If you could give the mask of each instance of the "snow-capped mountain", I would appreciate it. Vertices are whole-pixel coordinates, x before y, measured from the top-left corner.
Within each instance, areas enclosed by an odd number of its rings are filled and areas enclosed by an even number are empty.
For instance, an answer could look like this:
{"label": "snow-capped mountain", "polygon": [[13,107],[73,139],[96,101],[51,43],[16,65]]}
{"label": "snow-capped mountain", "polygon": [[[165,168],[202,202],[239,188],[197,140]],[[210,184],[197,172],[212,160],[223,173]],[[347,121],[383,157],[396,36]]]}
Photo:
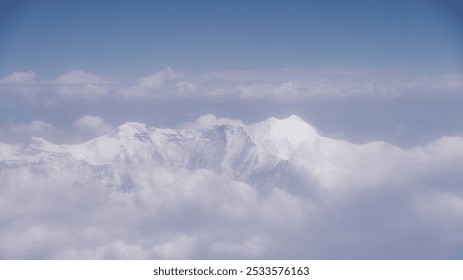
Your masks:
{"label": "snow-capped mountain", "polygon": [[[442,233],[444,237],[437,248],[460,248],[463,206],[461,187],[463,168],[463,137],[445,137],[427,145],[405,150],[381,141],[357,144],[320,135],[315,128],[295,115],[281,120],[273,118],[252,124],[207,115],[178,129],[161,129],[138,123],[126,123],[106,135],[76,145],[57,145],[40,138],[33,138],[22,144],[0,144],[0,224],[6,229],[0,232],[0,258],[50,259],[73,258],[81,259],[132,258],[152,259],[167,258],[281,258],[288,250],[306,258],[342,256],[344,251],[324,252],[347,241],[348,245],[357,248],[367,244],[370,251],[359,253],[359,257],[377,256],[378,244],[386,244],[388,248],[400,243],[399,256],[404,245],[409,253],[416,249],[415,236],[421,236],[424,228],[431,233],[418,246],[423,249],[437,240],[433,237]],[[454,249],[425,252],[429,256],[453,256]],[[423,257],[419,251],[409,258]],[[360,234],[357,239],[351,240],[352,234]]]}
{"label": "snow-capped mountain", "polygon": [[107,135],[76,145],[57,145],[40,138],[33,138],[24,144],[0,144],[0,170],[25,168],[34,174],[39,173],[51,175],[68,170],[79,174],[80,183],[90,183],[126,189],[135,186],[130,171],[141,167],[147,170],[158,168],[185,168],[189,170],[207,169],[221,176],[225,176],[260,187],[289,186],[296,175],[307,181],[315,180],[324,187],[337,187],[349,184],[369,184],[395,171],[397,161],[403,162],[401,167],[413,172],[413,161],[419,160],[426,162],[432,152],[434,161],[445,158],[463,155],[463,142],[459,137],[442,142],[452,142],[451,151],[438,149],[439,142],[407,151],[383,142],[374,142],[360,145],[321,136],[316,129],[294,115],[282,120],[271,118],[259,123],[247,125],[235,120],[221,119],[209,115],[202,117],[192,124],[183,129],[159,129],[144,124],[130,122],[122,125]]}

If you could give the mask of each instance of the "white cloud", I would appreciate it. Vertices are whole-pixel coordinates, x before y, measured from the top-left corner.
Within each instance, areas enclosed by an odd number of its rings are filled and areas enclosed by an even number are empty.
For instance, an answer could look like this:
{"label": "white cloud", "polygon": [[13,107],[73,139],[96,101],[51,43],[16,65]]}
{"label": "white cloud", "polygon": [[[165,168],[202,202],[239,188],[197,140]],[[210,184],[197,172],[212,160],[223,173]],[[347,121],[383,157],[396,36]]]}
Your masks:
{"label": "white cloud", "polygon": [[[239,85],[223,93],[226,95],[235,96],[245,99],[260,99],[280,101],[292,101],[316,99],[328,99],[352,97],[366,97],[389,98],[396,98],[402,92],[400,86],[402,85],[391,81],[371,80],[333,79],[323,79],[319,81],[307,80],[291,80],[280,83]],[[410,90],[414,90],[413,86]]]}
{"label": "white cloud", "polygon": [[226,118],[219,118],[212,114],[207,114],[209,115],[204,115],[197,118],[195,122],[186,124],[185,127],[192,129],[204,127],[208,127],[220,125],[232,124],[240,126],[241,126],[245,125],[240,121]]}
{"label": "white cloud", "polygon": [[179,95],[189,97],[192,95],[190,94],[194,94],[199,90],[197,85],[191,82],[186,81],[182,81],[177,83],[176,83],[174,87],[175,87],[175,91],[178,92]]}
{"label": "white cloud", "polygon": [[167,68],[165,69],[157,72],[153,75],[145,77],[140,78],[137,82],[136,85],[138,87],[142,90],[154,90],[161,89],[165,83],[175,80],[177,80],[184,75],[180,72],[175,71],[171,68]]}
{"label": "white cloud", "polygon": [[65,73],[58,77],[55,81],[56,83],[65,84],[94,84],[105,83],[105,79],[100,76],[87,71],[81,70],[72,70],[72,71]]}
{"label": "white cloud", "polygon": [[405,89],[418,90],[430,94],[438,92],[453,93],[460,94],[463,88],[463,75],[458,73],[447,73],[447,74],[432,76],[425,76],[416,78],[410,81],[404,82],[402,86]]}
{"label": "white cloud", "polygon": [[86,137],[94,137],[102,135],[106,133],[107,133],[113,129],[112,125],[106,124],[104,120],[101,118],[102,117],[85,115],[80,118],[73,123],[73,127],[75,128],[82,134]]}
{"label": "white cloud", "polygon": [[0,84],[7,85],[17,85],[32,84],[36,82],[36,78],[37,78],[36,74],[32,71],[27,71],[29,72],[14,72],[10,75],[0,80]]}
{"label": "white cloud", "polygon": [[95,249],[75,249],[65,252],[64,257],[66,259],[148,259],[149,255],[147,251],[140,246],[128,244],[123,241],[117,240],[107,244],[100,246]]}
{"label": "white cloud", "polygon": [[[255,185],[238,180],[228,173],[221,175],[209,170],[135,163],[126,158],[116,157],[98,165],[81,153],[79,158],[70,157],[65,153],[31,152],[24,158],[18,158],[13,161],[0,159],[0,214],[0,225],[7,230],[0,232],[0,258],[89,258],[93,259],[108,258],[138,259],[165,258],[362,258],[451,258],[463,250],[460,234],[463,229],[463,197],[460,189],[463,160],[463,139],[456,137],[444,138],[424,146],[403,150],[381,142],[360,145],[311,135],[303,145],[297,144],[278,170],[288,172],[288,184],[267,184]],[[106,125],[102,118],[95,116],[84,116],[75,122],[75,128],[97,130]],[[206,127],[223,124],[243,126],[242,122],[207,116],[199,119],[196,125]],[[137,148],[144,156],[148,150],[129,137],[130,147],[121,148],[121,153],[134,156]],[[51,128],[48,123],[32,122],[26,125],[29,130]],[[260,179],[277,175],[264,173]],[[1,146],[0,153],[8,150],[7,146]],[[12,242],[19,237],[23,242]]]}
{"label": "white cloud", "polygon": [[66,99],[75,99],[96,100],[104,96],[108,93],[108,89],[104,86],[95,85],[89,84],[84,85],[72,86],[64,86],[59,88],[56,93],[60,97]]}
{"label": "white cloud", "polygon": [[452,73],[430,76],[400,77],[369,71],[313,70],[289,69],[270,71],[223,71],[193,75],[169,68],[165,68],[149,76],[141,77],[132,83],[118,84],[106,78],[84,70],[74,70],[63,74],[51,81],[38,81],[35,72],[16,72],[0,80],[0,91],[9,95],[19,96],[23,99],[30,102],[41,101],[41,103],[48,102],[52,99],[95,101],[104,98],[109,98],[134,100],[181,99],[187,98],[206,99],[268,100],[290,102],[317,99],[335,99],[353,97],[396,98],[413,96],[417,97],[432,95],[459,94],[463,91],[462,74],[458,73]]}
{"label": "white cloud", "polygon": [[41,132],[45,130],[50,130],[54,129],[54,126],[52,124],[41,121],[33,121],[29,123],[24,125],[25,124],[22,124],[15,126],[15,129],[20,129],[18,130],[24,129],[33,132]]}
{"label": "white cloud", "polygon": [[104,121],[102,118],[95,116],[84,116],[74,122],[74,127],[78,128],[79,129],[85,129],[96,130],[100,128],[104,125]]}
{"label": "white cloud", "polygon": [[74,70],[64,74],[57,78],[53,83],[57,83],[58,87],[56,91],[57,96],[66,99],[74,99],[95,100],[104,97],[108,94],[109,90],[107,86],[107,81],[103,78],[90,72],[85,71],[81,70]]}
{"label": "white cloud", "polygon": [[195,248],[196,238],[198,237],[192,237],[182,234],[179,236],[171,239],[163,243],[154,245],[152,249],[153,254],[157,256],[162,259],[187,259],[193,255],[198,248]]}
{"label": "white cloud", "polygon": [[27,72],[16,72],[5,78],[0,81],[0,93],[10,97],[17,97],[29,103],[43,105],[57,104],[61,100],[97,100],[106,97],[110,91],[111,82],[100,76],[83,70],[73,70],[60,76],[52,81],[44,80],[37,80],[35,73],[31,71]]}
{"label": "white cloud", "polygon": [[147,98],[177,98],[187,97],[223,99],[228,98],[251,100],[270,100],[291,102],[300,100],[345,98],[354,96],[361,97],[388,98],[395,98],[413,95],[418,96],[425,94],[444,94],[460,92],[463,88],[463,84],[460,82],[461,74],[449,74],[425,77],[393,78],[385,78],[371,73],[339,70],[314,72],[294,71],[285,71],[281,72],[275,71],[225,71],[188,77],[185,73],[168,68],[153,75],[139,79],[134,86],[120,92],[120,96],[130,99]]}
{"label": "white cloud", "polygon": [[2,96],[1,95],[9,97],[14,97],[18,96],[23,100],[29,103],[33,103],[35,101],[38,89],[37,86],[36,74],[32,71],[26,72],[15,72],[8,76],[0,80],[0,101]]}
{"label": "white cloud", "polygon": [[196,91],[196,87],[193,83],[182,80],[184,76],[183,72],[175,70],[171,68],[167,68],[157,72],[150,76],[139,78],[133,86],[127,89],[120,91],[119,96],[128,99],[132,99],[161,98],[178,97],[178,95],[184,95]]}

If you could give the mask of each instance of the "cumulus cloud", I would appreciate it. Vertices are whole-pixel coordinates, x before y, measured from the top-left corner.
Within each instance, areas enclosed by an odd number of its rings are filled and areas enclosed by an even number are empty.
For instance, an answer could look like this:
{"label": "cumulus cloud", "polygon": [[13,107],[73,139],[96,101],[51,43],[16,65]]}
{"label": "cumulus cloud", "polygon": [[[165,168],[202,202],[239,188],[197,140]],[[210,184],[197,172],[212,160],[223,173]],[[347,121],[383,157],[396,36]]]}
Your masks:
{"label": "cumulus cloud", "polygon": [[125,99],[169,98],[176,98],[180,96],[187,96],[197,91],[197,85],[191,82],[184,80],[184,74],[182,71],[178,71],[171,68],[166,68],[166,69],[159,71],[152,75],[140,78],[136,82],[133,86],[120,92],[119,96]]}
{"label": "cumulus cloud", "polygon": [[23,100],[30,103],[35,101],[37,92],[38,91],[37,84],[36,75],[32,70],[27,72],[15,72],[8,76],[0,80],[0,91],[1,97],[19,97]]}
{"label": "cumulus cloud", "polygon": [[99,128],[104,125],[104,121],[102,118],[95,116],[84,116],[82,117],[73,123],[76,128],[83,129],[88,129],[95,130]]}
{"label": "cumulus cloud", "polygon": [[206,115],[201,116],[193,123],[184,124],[186,125],[184,126],[192,129],[204,127],[211,127],[219,125],[227,125],[231,124],[239,126],[243,126],[244,125],[241,121],[237,120],[234,120],[226,118],[219,118],[212,114],[208,114]]}
{"label": "cumulus cloud", "polygon": [[106,133],[112,130],[113,129],[112,125],[106,124],[104,120],[101,117],[97,116],[93,116],[85,115],[80,118],[73,123],[73,127],[77,129],[80,133],[86,135],[84,136],[93,137],[98,136]]}
{"label": "cumulus cloud", "polygon": [[106,84],[106,81],[102,77],[86,71],[80,70],[74,70],[64,74],[59,77],[54,81],[58,86],[56,93],[59,97],[67,99],[74,99],[95,100],[100,98],[105,97],[109,90]]}
{"label": "cumulus cloud", "polygon": [[18,85],[30,84],[35,83],[37,78],[36,74],[32,71],[29,71],[25,72],[14,72],[10,75],[0,80],[0,84],[5,85],[9,85],[20,84]]}

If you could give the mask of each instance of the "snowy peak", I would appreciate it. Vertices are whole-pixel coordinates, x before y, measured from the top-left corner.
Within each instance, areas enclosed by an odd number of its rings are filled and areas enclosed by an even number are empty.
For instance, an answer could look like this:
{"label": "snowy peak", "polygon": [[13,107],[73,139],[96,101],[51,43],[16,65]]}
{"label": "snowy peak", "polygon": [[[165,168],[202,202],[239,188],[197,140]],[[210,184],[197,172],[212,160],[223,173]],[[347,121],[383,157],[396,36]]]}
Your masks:
{"label": "snowy peak", "polygon": [[45,148],[48,146],[52,145],[51,143],[44,139],[39,137],[31,137],[31,139],[30,139],[23,144],[23,147],[28,147],[32,148],[41,149]]}
{"label": "snowy peak", "polygon": [[134,122],[128,122],[119,126],[116,130],[111,133],[110,132],[110,136],[122,139],[129,140],[133,140],[134,136],[138,134],[149,134],[153,129],[147,125],[145,124]]}
{"label": "snowy peak", "polygon": [[[71,145],[56,145],[40,138],[33,138],[29,141],[21,145],[21,151],[6,152],[2,154],[24,154],[35,155],[42,152],[68,154],[77,160],[85,161],[93,165],[111,164],[124,162],[134,164],[157,164],[198,168],[211,168],[220,170],[229,169],[239,169],[243,172],[248,172],[239,166],[244,166],[248,169],[262,165],[271,157],[273,161],[288,160],[303,142],[312,141],[320,137],[315,129],[306,123],[300,118],[294,115],[282,120],[271,118],[259,123],[251,125],[245,125],[240,121],[218,118],[213,115],[205,115],[183,129],[162,129],[151,127],[145,124],[136,122],[128,122],[121,125],[109,134],[93,139],[81,144]],[[8,149],[4,145],[3,150]]]}
{"label": "snowy peak", "polygon": [[133,132],[137,132],[146,130],[149,128],[146,124],[135,122],[127,122],[119,126],[117,130],[121,132],[129,132],[127,133]]}
{"label": "snowy peak", "polygon": [[313,142],[321,137],[316,130],[297,116],[293,115],[285,119],[270,118],[264,121],[251,126],[250,133],[254,141],[260,145],[263,149],[268,151],[278,158],[284,160],[288,160],[296,149],[304,142]]}
{"label": "snowy peak", "polygon": [[57,145],[40,138],[34,138],[23,144],[0,144],[0,166],[22,166],[26,168],[32,164],[44,172],[48,170],[65,170],[72,167],[86,175],[81,178],[92,180],[106,180],[107,184],[126,184],[124,179],[128,170],[151,170],[158,167],[181,168],[192,170],[207,169],[215,173],[248,182],[253,185],[268,186],[286,184],[293,168],[308,170],[323,186],[337,186],[356,170],[369,170],[364,174],[381,174],[398,160],[408,161],[409,157],[434,164],[431,159],[446,159],[463,156],[463,139],[458,137],[442,139],[423,147],[419,147],[408,152],[383,142],[374,142],[360,145],[320,136],[317,130],[295,115],[282,119],[270,118],[262,122],[246,125],[238,121],[217,118],[211,114],[182,129],[163,129],[151,127],[145,124],[133,122],[125,123],[109,134],[76,145]]}
{"label": "snowy peak", "polygon": [[305,122],[297,116],[293,115],[285,119],[280,120],[275,118],[271,118],[264,122],[266,128],[269,128],[270,135],[274,138],[285,138],[295,144],[300,144],[301,141],[312,140],[310,139],[318,138],[319,136],[316,130],[311,126]]}
{"label": "snowy peak", "polygon": [[52,152],[56,153],[60,151],[60,146],[55,144],[51,143],[44,139],[39,137],[31,137],[31,139],[30,139],[21,145],[20,151],[25,154],[32,155],[30,154],[35,154],[43,152]]}

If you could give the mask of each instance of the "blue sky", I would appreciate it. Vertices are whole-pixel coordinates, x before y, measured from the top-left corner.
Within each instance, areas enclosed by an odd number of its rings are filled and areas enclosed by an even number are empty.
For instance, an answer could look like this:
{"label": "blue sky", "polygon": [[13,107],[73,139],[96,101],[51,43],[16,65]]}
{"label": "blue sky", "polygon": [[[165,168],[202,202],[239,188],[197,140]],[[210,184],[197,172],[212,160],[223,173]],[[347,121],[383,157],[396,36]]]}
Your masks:
{"label": "blue sky", "polygon": [[445,72],[461,69],[463,44],[461,27],[461,5],[456,1],[349,1],[277,1],[212,1],[208,0],[192,1],[43,1],[1,1],[2,20],[0,32],[0,74],[4,76],[14,71],[34,70],[42,77],[51,77],[73,69],[84,69],[108,75],[130,76],[136,74],[146,74],[156,69],[172,67],[193,71],[299,68],[382,68],[415,72]]}
{"label": "blue sky", "polygon": [[[72,127],[72,123],[83,116],[98,116],[114,127],[128,120],[144,122],[157,126],[177,125],[209,113],[251,122],[274,116],[281,117],[297,114],[326,134],[360,142],[379,139],[405,146],[427,143],[445,135],[463,135],[463,129],[456,120],[463,118],[463,114],[458,105],[462,103],[463,79],[463,6],[460,1],[450,0],[352,1],[348,0],[238,1],[217,0],[175,1],[3,1],[0,6],[0,126],[7,127],[40,121],[61,129]],[[16,135],[20,133],[6,132],[2,135]]]}

